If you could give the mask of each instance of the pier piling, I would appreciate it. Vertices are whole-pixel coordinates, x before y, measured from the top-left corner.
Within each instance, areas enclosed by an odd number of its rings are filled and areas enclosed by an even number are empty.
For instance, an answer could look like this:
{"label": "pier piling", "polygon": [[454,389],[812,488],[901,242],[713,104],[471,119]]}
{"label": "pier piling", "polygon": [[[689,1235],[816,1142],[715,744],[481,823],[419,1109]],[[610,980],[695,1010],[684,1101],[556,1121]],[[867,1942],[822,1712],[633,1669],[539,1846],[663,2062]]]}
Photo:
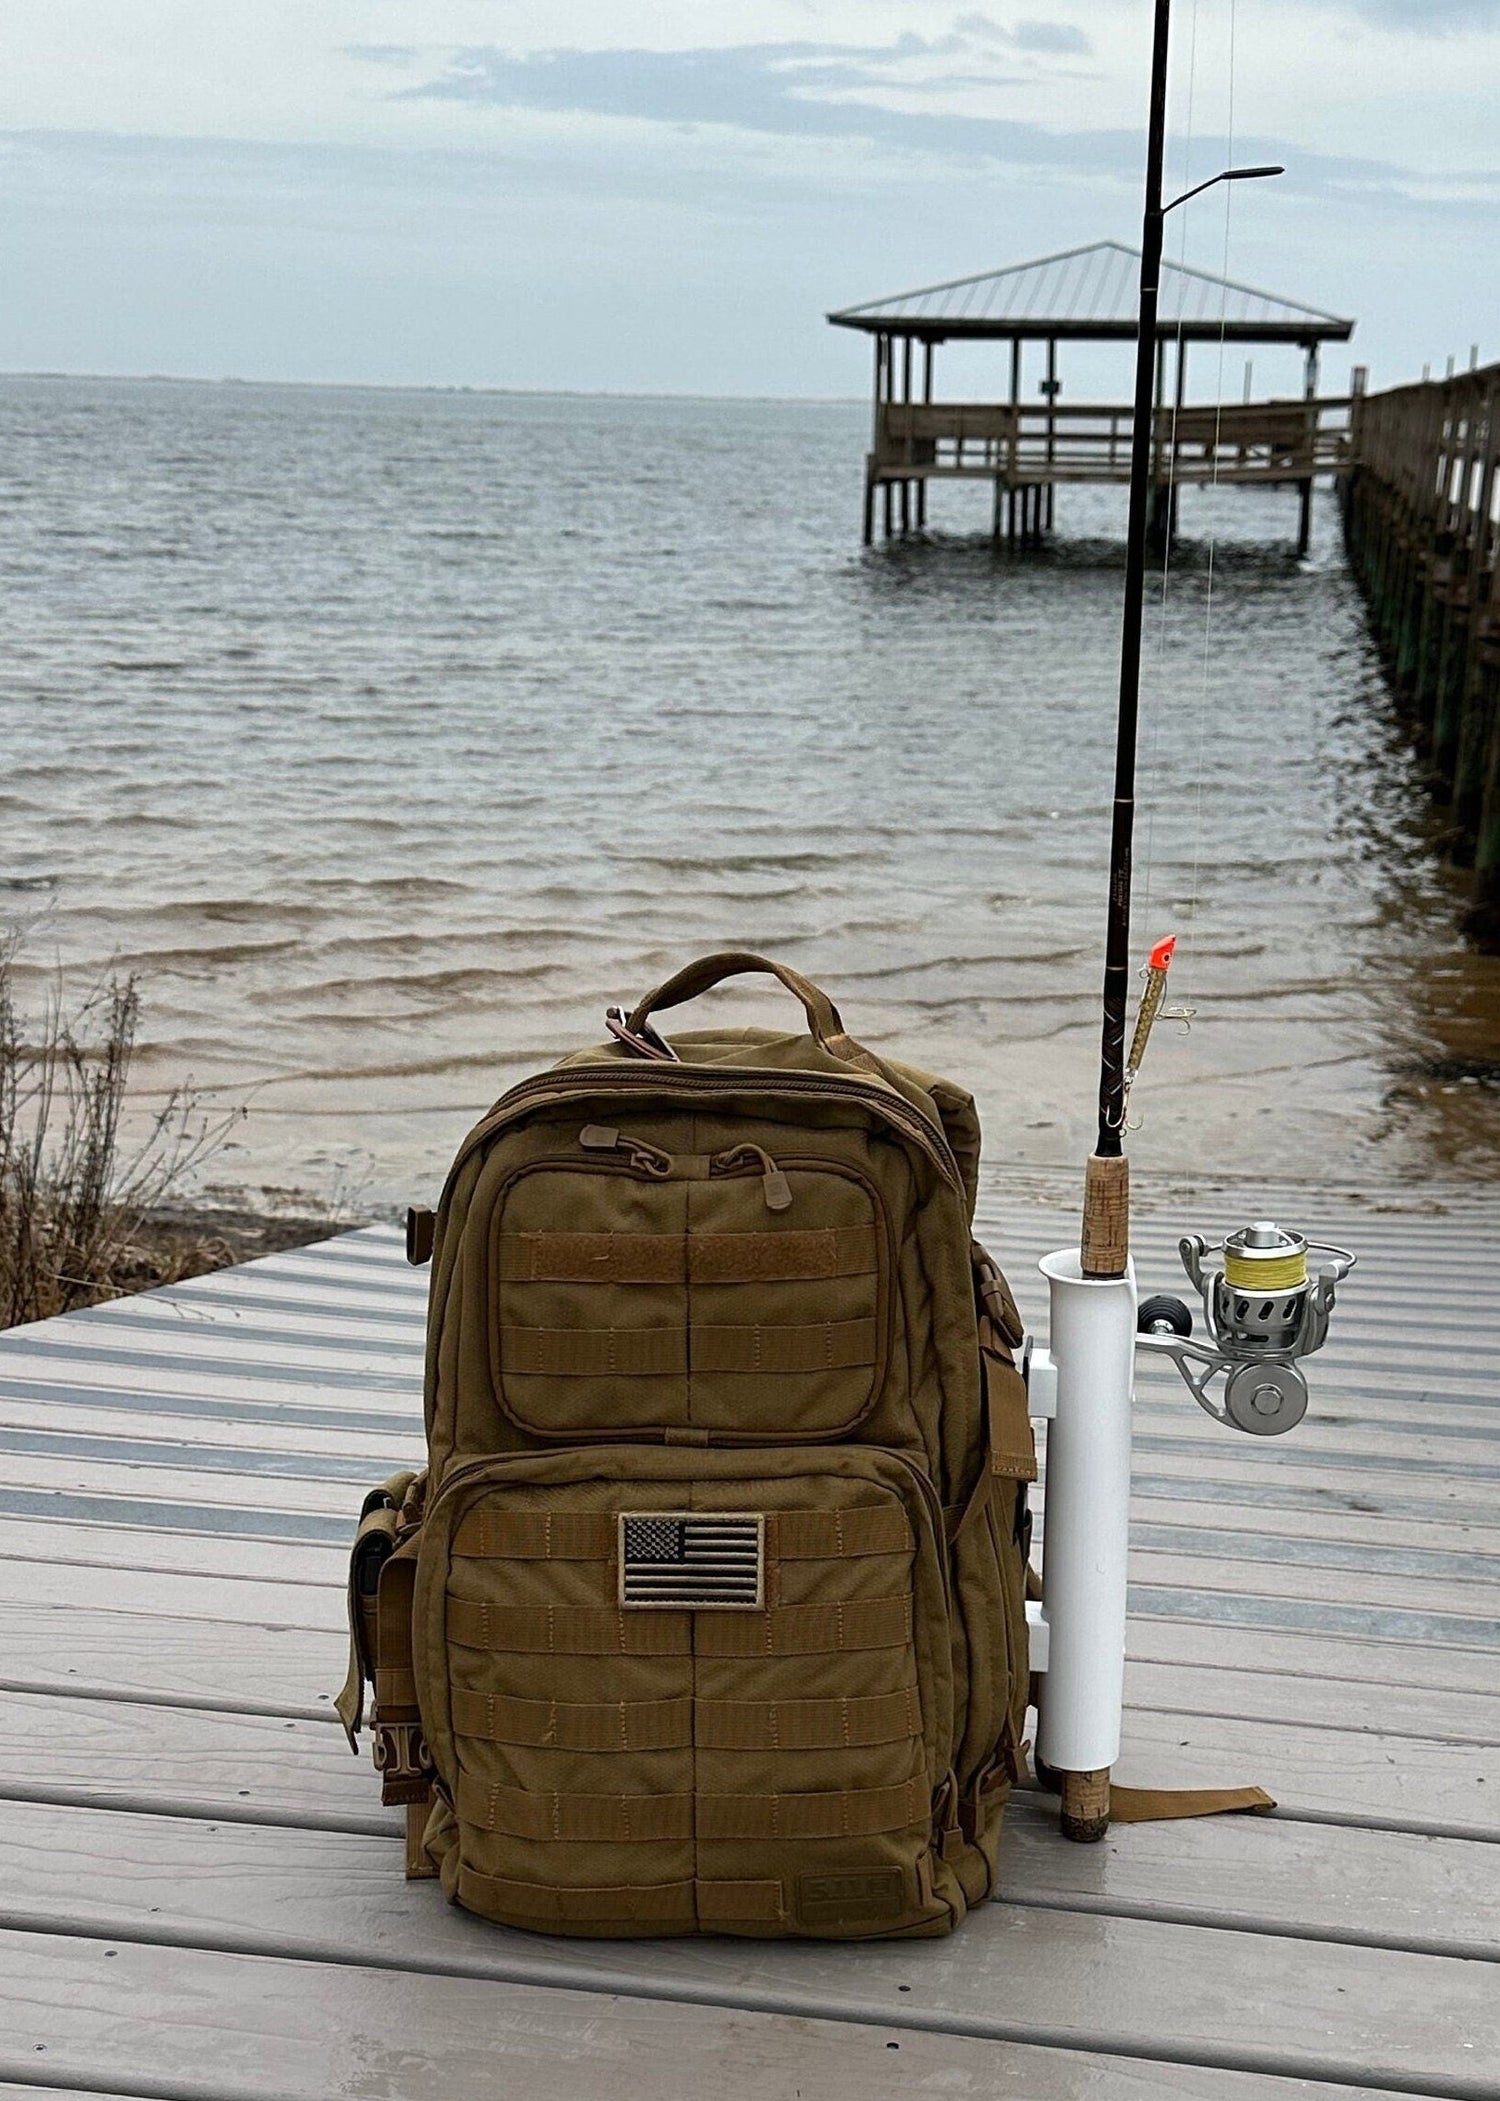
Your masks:
{"label": "pier piling", "polygon": [[1355,398],[1350,440],[1350,468],[1340,484],[1346,544],[1396,696],[1426,767],[1434,798],[1449,813],[1448,850],[1454,865],[1473,869],[1473,895],[1465,927],[1481,948],[1500,953],[1500,541],[1500,363],[1448,378]]}

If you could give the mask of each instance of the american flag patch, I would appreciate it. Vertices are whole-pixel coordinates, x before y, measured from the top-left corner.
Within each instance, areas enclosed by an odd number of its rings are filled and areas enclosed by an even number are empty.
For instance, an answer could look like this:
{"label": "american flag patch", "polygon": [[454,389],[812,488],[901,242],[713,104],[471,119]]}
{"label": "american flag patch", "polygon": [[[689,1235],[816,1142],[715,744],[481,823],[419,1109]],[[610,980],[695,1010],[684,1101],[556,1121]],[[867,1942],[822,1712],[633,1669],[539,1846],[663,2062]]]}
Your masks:
{"label": "american flag patch", "polygon": [[764,1589],[764,1517],[754,1513],[660,1513],[620,1514],[619,1525],[620,1604],[624,1607],[649,1607],[685,1610],[762,1609]]}

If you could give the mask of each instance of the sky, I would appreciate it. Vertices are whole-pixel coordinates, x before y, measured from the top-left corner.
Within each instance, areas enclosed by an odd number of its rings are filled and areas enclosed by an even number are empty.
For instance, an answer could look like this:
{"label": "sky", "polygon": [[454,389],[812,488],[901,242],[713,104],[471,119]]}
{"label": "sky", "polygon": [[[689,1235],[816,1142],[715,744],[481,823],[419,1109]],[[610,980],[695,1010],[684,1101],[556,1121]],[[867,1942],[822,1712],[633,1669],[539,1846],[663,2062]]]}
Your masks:
{"label": "sky", "polygon": [[[0,24],[0,369],[601,391],[796,396],[856,395],[868,386],[867,344],[823,322],[829,309],[1138,230],[1150,0],[959,0],[274,0],[7,0]],[[1357,358],[1380,387],[1500,350],[1500,0],[1175,0],[1169,176],[1184,188],[1230,159],[1285,162],[1280,181],[1218,189],[1170,221],[1169,256],[1359,320],[1352,348],[1329,359],[1336,383]]]}

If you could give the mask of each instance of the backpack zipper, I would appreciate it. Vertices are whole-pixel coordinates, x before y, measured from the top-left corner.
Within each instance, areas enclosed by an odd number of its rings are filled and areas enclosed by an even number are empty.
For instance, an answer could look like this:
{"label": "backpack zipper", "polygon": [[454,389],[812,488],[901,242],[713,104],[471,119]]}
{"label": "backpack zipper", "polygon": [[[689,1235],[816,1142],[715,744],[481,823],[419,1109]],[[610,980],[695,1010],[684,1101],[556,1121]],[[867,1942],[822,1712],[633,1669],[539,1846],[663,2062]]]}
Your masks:
{"label": "backpack zipper", "polygon": [[951,1583],[950,1556],[942,1505],[930,1476],[917,1461],[895,1447],[868,1447],[881,1451],[898,1462],[914,1480],[932,1529],[935,1556],[937,1560],[945,1604],[950,1622],[954,1611]]}
{"label": "backpack zipper", "polygon": [[579,1143],[584,1149],[598,1151],[617,1151],[623,1154],[630,1169],[651,1179],[665,1179],[671,1176],[674,1164],[672,1156],[649,1142],[614,1128],[591,1124],[584,1126],[579,1135]]}
{"label": "backpack zipper", "polygon": [[759,1145],[746,1142],[714,1155],[710,1162],[710,1174],[716,1176],[735,1175],[760,1168],[766,1208],[774,1212],[787,1210],[793,1202],[793,1194],[785,1173],[774,1159]]}
{"label": "backpack zipper", "polygon": [[794,1094],[837,1102],[862,1101],[920,1150],[951,1186],[962,1193],[962,1177],[945,1135],[929,1116],[894,1091],[861,1078],[727,1067],[633,1065],[622,1062],[568,1068],[566,1077],[556,1072],[533,1076],[508,1092],[470,1133],[461,1146],[443,1190],[444,1208],[456,1177],[473,1153],[509,1122],[529,1108],[551,1100],[564,1101],[571,1093],[608,1090],[643,1091],[670,1098],[680,1092]]}

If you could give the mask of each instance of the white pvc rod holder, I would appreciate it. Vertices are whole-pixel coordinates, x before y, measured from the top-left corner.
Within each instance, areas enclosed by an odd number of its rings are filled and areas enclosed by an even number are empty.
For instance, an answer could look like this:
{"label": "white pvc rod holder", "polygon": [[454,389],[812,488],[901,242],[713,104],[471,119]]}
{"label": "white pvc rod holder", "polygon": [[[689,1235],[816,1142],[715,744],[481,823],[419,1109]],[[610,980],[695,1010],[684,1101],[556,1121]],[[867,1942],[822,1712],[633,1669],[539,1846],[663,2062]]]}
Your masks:
{"label": "white pvc rod holder", "polygon": [[1048,1427],[1044,1489],[1043,1594],[1040,1618],[1045,1628],[1046,1668],[1038,1725],[1038,1755],[1046,1765],[1060,1772],[1095,1772],[1114,1765],[1120,1748],[1125,1653],[1132,1396],[1137,1298],[1133,1266],[1121,1280],[1085,1279],[1077,1248],[1050,1253],[1038,1265],[1050,1289],[1050,1352],[1057,1374],[1056,1412]]}

